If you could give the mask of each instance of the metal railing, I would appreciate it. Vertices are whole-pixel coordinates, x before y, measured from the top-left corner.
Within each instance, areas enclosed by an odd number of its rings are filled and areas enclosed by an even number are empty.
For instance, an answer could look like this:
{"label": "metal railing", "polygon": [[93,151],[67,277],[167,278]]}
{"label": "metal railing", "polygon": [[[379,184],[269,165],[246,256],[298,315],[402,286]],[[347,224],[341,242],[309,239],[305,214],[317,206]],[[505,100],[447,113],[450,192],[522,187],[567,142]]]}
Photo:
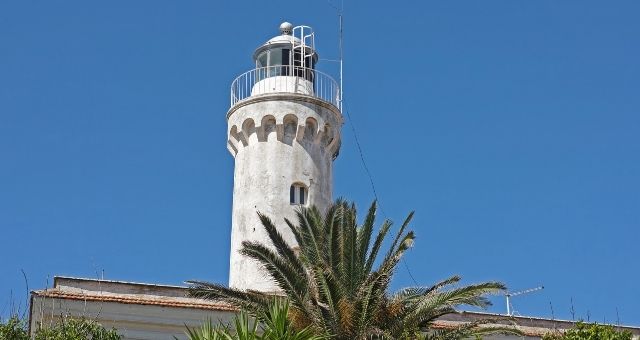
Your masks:
{"label": "metal railing", "polygon": [[239,102],[252,96],[274,93],[294,93],[312,96],[332,104],[341,110],[341,95],[338,83],[330,76],[322,72],[309,68],[285,65],[264,67],[257,68],[244,73],[238,77],[232,82],[231,89],[231,108]]}

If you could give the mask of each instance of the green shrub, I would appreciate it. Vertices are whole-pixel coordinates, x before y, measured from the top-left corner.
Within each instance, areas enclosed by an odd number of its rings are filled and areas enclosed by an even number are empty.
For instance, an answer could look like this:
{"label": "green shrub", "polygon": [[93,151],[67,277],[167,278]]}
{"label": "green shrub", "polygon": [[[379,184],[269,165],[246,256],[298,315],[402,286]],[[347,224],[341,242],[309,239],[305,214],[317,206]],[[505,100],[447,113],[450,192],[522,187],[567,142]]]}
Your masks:
{"label": "green shrub", "polygon": [[[108,330],[96,322],[85,318],[75,319],[67,316],[63,316],[60,322],[49,328],[40,328],[35,332],[34,339],[37,340],[120,340],[122,337],[117,334],[115,329]],[[0,320],[0,340],[30,340],[26,323],[23,319],[14,316],[4,321]]]}
{"label": "green shrub", "polygon": [[590,324],[582,322],[577,322],[575,327],[564,332],[558,332],[546,334],[541,340],[632,340],[632,333],[626,330],[619,331],[610,325],[603,325],[594,323]]}
{"label": "green shrub", "polygon": [[29,338],[26,326],[26,322],[16,316],[13,316],[5,321],[0,319],[0,340],[29,340]]}
{"label": "green shrub", "polygon": [[327,336],[314,334],[310,328],[299,330],[295,330],[289,317],[289,304],[286,300],[275,299],[270,306],[269,310],[259,315],[255,318],[250,317],[247,312],[241,311],[235,318],[233,324],[220,324],[216,325],[210,320],[204,323],[201,327],[193,329],[187,327],[186,334],[189,340],[321,340],[330,339]]}
{"label": "green shrub", "polygon": [[63,317],[61,322],[50,328],[42,328],[37,330],[35,336],[35,340],[111,340],[120,340],[121,336],[117,334],[116,330],[114,329],[107,330],[97,322],[85,318],[75,319],[68,317]]}

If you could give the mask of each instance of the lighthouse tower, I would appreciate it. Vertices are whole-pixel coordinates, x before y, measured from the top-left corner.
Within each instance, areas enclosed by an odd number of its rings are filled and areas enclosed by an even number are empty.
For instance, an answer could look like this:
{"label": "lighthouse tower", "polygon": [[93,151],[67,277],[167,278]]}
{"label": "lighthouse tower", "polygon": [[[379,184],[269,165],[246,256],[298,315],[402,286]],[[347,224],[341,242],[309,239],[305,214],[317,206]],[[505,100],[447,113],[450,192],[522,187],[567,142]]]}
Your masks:
{"label": "lighthouse tower", "polygon": [[315,69],[318,57],[314,47],[314,33],[309,26],[293,26],[285,21],[280,27],[280,35],[269,40],[255,51],[253,57],[256,67],[234,79],[231,88],[231,106],[227,114],[228,128],[228,148],[235,160],[229,285],[234,288],[273,292],[279,291],[275,284],[257,262],[239,253],[243,241],[257,241],[268,244],[269,240],[257,216],[258,210],[272,219],[290,245],[295,246],[295,239],[284,224],[284,218],[297,222],[295,212],[298,207],[316,205],[322,212],[332,201],[332,163],[338,154],[340,146],[340,128],[343,122],[341,111],[341,91],[336,81],[329,76]]}

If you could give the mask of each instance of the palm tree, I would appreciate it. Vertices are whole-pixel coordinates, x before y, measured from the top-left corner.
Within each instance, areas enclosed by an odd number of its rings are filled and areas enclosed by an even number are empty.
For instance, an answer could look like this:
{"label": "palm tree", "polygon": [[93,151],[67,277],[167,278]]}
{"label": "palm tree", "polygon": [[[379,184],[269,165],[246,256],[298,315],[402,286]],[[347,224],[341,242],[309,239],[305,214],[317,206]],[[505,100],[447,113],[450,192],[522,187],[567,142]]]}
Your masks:
{"label": "palm tree", "polygon": [[287,301],[277,297],[273,302],[268,310],[252,320],[247,313],[242,311],[235,317],[233,325],[214,325],[210,319],[200,327],[195,329],[191,329],[187,327],[186,334],[189,340],[322,340],[327,337],[315,335],[310,328],[299,330],[294,329],[288,317],[289,307]]}
{"label": "palm tree", "polygon": [[[389,220],[384,221],[374,236],[374,227],[377,205],[374,201],[360,227],[357,222],[355,205],[339,199],[322,215],[316,207],[301,208],[297,211],[298,225],[285,219],[286,225],[292,232],[299,246],[299,253],[287,243],[270,218],[258,212],[259,216],[272,244],[244,241],[241,253],[259,262],[267,271],[291,304],[289,317],[298,329],[309,327],[319,334],[328,334],[337,339],[413,339],[422,331],[428,328],[439,316],[456,312],[455,306],[464,305],[485,308],[491,304],[485,295],[503,291],[506,287],[497,281],[465,286],[458,286],[461,277],[454,276],[429,287],[405,288],[393,294],[389,294],[389,285],[396,267],[404,254],[413,244],[415,237],[414,232],[407,229],[414,212],[409,214],[393,238],[390,246],[384,256],[379,256],[392,225]],[[242,291],[217,284],[190,280],[190,296],[227,302],[256,315],[266,312],[273,297],[257,291]],[[479,325],[468,326],[462,328],[433,332],[429,335],[444,338],[460,333],[470,334],[479,329]]]}

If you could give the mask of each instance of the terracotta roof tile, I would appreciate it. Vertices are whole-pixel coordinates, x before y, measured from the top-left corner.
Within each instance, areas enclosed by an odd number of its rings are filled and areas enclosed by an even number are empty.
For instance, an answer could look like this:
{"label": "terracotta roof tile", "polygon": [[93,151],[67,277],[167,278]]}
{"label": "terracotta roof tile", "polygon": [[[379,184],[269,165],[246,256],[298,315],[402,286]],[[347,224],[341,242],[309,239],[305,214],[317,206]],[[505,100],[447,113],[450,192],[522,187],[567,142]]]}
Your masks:
{"label": "terracotta roof tile", "polygon": [[53,289],[34,291],[33,294],[40,297],[57,298],[84,301],[90,301],[111,302],[129,304],[148,305],[168,307],[193,308],[208,310],[225,311],[237,311],[237,309],[227,304],[220,302],[214,302],[201,299],[189,298],[175,298],[144,296],[129,294],[111,294],[107,293],[99,294],[88,294],[80,292],[72,292]]}

